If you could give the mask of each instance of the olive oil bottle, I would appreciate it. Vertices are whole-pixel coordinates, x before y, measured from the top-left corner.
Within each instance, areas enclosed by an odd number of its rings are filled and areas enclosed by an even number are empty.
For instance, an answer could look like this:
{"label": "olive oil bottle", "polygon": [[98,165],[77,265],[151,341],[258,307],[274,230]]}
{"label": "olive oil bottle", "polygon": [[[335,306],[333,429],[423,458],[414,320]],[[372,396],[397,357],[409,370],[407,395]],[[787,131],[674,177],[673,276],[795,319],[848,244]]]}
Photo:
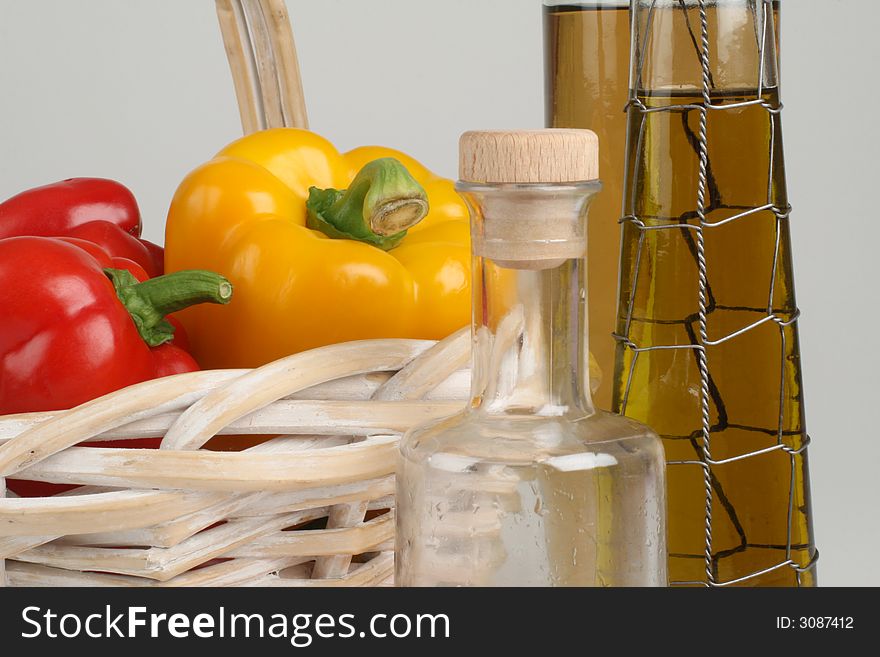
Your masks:
{"label": "olive oil bottle", "polygon": [[630,16],[628,0],[613,0],[609,2],[577,4],[546,3],[544,7],[546,125],[553,128],[589,128],[598,135],[600,146],[600,173],[604,187],[593,203],[588,227],[590,250],[588,264],[591,350],[603,374],[602,381],[594,396],[597,407],[610,409],[615,344],[612,336],[616,318],[621,204],[624,168],[630,51]]}
{"label": "olive oil bottle", "polygon": [[[629,0],[597,0],[579,3],[544,0],[545,88],[545,124],[552,128],[587,128],[597,133],[600,141],[600,173],[604,187],[593,203],[589,228],[590,255],[589,260],[590,346],[604,377],[594,397],[597,407],[608,409],[611,405],[615,345],[612,335],[615,326],[620,245],[620,226],[627,125],[626,107],[629,97],[631,17]],[[775,33],[778,39],[780,2],[775,0],[772,4]]]}
{"label": "olive oil bottle", "polygon": [[[780,113],[773,4],[759,0],[706,1],[704,15],[697,0],[635,0],[632,87],[628,112],[614,408],[653,427],[663,438],[668,461],[669,567],[672,583],[767,586],[815,586],[815,559],[806,450],[806,432]],[[705,62],[700,45],[707,34],[710,47]],[[706,489],[712,490],[708,515]]]}

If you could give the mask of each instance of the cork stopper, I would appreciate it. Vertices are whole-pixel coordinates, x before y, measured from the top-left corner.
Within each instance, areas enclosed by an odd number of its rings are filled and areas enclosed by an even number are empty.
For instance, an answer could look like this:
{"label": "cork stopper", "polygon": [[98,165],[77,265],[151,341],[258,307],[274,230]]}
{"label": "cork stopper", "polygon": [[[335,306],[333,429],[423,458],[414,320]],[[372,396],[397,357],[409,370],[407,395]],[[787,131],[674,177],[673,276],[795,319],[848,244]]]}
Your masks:
{"label": "cork stopper", "polygon": [[535,270],[559,267],[568,260],[586,257],[586,210],[592,197],[601,187],[598,178],[598,137],[589,130],[554,129],[526,131],[478,131],[465,133],[460,140],[460,179],[457,188],[471,207],[472,250],[476,256],[492,259],[496,265],[512,269]]}
{"label": "cork stopper", "polygon": [[507,131],[473,131],[464,133],[460,140],[460,179],[465,182],[495,184],[542,184],[569,183],[596,180],[599,176],[599,147],[597,134],[589,130],[563,129]]}

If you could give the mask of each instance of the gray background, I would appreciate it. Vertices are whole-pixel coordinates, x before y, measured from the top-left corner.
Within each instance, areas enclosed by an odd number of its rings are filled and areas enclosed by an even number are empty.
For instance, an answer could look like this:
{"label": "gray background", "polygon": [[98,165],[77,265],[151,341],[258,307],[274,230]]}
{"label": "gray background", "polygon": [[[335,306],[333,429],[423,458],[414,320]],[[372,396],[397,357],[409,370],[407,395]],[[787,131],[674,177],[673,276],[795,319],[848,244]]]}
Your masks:
{"label": "gray background", "polygon": [[[880,518],[875,501],[880,494],[880,443],[872,413],[880,406],[875,328],[880,322],[875,289],[867,283],[880,275],[876,245],[880,226],[873,201],[880,192],[876,163],[878,143],[876,62],[880,53],[876,32],[880,7],[876,0],[784,0],[783,5],[783,71],[784,121],[799,302],[803,311],[802,340],[811,446],[811,472],[822,585],[880,585],[880,566],[872,547],[880,542]],[[240,123],[211,0],[0,0],[0,199],[28,187],[72,176],[107,176],[126,182],[139,198],[149,238],[161,242],[164,214],[181,176],[240,134]],[[543,123],[541,0],[288,0],[302,65],[312,127],[343,149],[370,142],[402,148],[447,177],[455,174],[457,136],[468,128],[540,127]]]}

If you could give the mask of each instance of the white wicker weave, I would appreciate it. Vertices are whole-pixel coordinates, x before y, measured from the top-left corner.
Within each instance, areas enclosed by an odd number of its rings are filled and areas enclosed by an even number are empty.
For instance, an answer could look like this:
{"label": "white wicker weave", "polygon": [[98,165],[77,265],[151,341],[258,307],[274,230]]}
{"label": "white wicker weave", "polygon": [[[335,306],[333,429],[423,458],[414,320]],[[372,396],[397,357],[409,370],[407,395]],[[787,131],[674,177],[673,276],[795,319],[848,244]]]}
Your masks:
{"label": "white wicker weave", "polygon": [[[470,335],[465,329],[440,342],[405,340],[371,340],[330,346],[294,355],[254,370],[196,372],[138,384],[68,411],[0,417],[0,477],[82,485],[72,492],[45,498],[16,498],[7,493],[0,500],[0,586],[240,586],[371,586],[389,582],[393,564],[393,474],[399,435],[414,424],[453,413],[462,407],[469,385]],[[239,453],[201,450],[210,437],[224,434],[283,435]],[[160,450],[83,447],[80,442],[163,437]],[[326,518],[325,529],[302,529],[302,524]]]}

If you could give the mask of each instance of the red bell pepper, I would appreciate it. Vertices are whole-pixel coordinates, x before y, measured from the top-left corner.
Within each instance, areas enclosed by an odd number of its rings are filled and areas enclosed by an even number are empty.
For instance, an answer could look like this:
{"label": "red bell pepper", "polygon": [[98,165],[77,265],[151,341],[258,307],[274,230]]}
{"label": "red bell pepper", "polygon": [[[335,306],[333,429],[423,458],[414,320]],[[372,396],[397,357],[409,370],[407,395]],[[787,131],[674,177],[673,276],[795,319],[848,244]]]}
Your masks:
{"label": "red bell pepper", "polygon": [[126,187],[112,180],[96,178],[74,178],[21,192],[0,204],[0,239],[19,236],[76,237],[99,244],[112,256],[126,258],[137,263],[152,277],[162,274],[164,267],[163,248],[140,238],[142,228],[140,213],[134,197]]}
{"label": "red bell pepper", "polygon": [[82,245],[74,238],[17,237],[0,240],[0,361],[0,414],[65,409],[135,383],[174,373],[197,370],[199,365],[183,349],[172,343],[175,327],[165,318],[169,314],[200,302],[228,303],[233,289],[225,278],[207,271],[185,271],[140,282],[131,269],[107,267],[116,262],[88,243]]}

